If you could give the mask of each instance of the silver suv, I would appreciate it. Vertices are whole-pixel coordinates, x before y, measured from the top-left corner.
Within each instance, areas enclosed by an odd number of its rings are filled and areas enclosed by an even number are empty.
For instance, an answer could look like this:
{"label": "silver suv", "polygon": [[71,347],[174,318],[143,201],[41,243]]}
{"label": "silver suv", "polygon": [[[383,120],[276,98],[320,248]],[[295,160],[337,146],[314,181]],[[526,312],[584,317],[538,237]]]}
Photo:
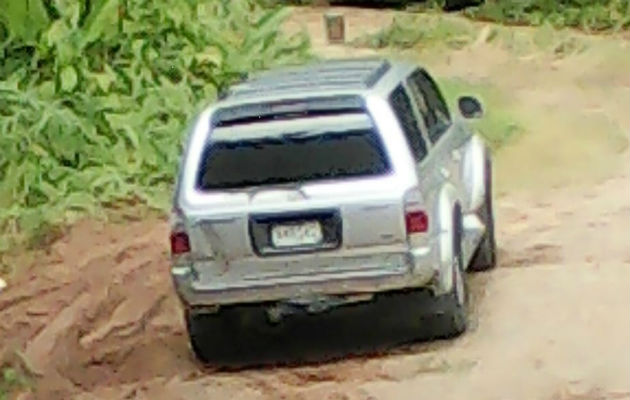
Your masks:
{"label": "silver suv", "polygon": [[495,245],[492,208],[490,152],[482,139],[467,126],[464,118],[476,118],[482,115],[481,103],[468,95],[457,100],[461,117],[451,113],[436,83],[424,68],[409,63],[383,59],[334,60],[265,72],[230,88],[217,103],[202,112],[191,129],[176,185],[171,237],[172,279],[184,307],[192,348],[200,359],[207,362],[234,349],[220,344],[219,337],[238,335],[232,316],[229,329],[221,327],[226,313],[237,305],[256,306],[267,324],[279,323],[292,312],[316,313],[396,292],[422,290],[444,306],[438,310],[447,322],[446,336],[457,335],[467,329],[465,270],[485,270],[495,265]]}

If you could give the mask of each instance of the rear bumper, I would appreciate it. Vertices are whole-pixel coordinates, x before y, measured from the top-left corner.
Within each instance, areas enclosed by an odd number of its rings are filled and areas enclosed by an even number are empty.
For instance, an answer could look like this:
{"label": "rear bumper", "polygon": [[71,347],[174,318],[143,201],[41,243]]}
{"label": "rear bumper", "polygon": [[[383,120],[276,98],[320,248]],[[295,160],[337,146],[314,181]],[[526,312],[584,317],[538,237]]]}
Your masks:
{"label": "rear bumper", "polygon": [[398,263],[366,268],[358,267],[352,270],[329,271],[325,273],[291,276],[283,278],[233,281],[223,282],[219,280],[212,282],[199,276],[191,266],[172,267],[171,273],[175,289],[185,307],[209,307],[233,304],[254,303],[283,300],[304,299],[320,296],[333,295],[368,294],[407,288],[432,287],[437,280],[439,271],[436,254],[428,247],[400,255]]}

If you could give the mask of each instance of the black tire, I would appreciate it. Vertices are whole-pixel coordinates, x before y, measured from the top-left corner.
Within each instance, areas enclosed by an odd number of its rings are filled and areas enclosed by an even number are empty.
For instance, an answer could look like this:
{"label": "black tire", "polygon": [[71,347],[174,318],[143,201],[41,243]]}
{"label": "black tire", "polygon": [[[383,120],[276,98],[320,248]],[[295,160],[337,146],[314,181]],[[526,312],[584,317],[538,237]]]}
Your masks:
{"label": "black tire", "polygon": [[449,338],[458,336],[466,331],[468,323],[468,302],[469,298],[461,248],[461,218],[457,218],[457,228],[454,234],[454,252],[452,265],[453,271],[453,281],[452,290],[448,293],[437,298],[436,301],[438,308],[438,318],[437,337]]}
{"label": "black tire", "polygon": [[496,245],[492,195],[493,186],[492,183],[492,165],[490,159],[486,157],[486,174],[485,179],[486,191],[484,203],[480,211],[480,217],[483,223],[486,227],[486,231],[473,257],[469,266],[469,271],[484,271],[489,270],[495,267],[497,262],[496,257],[497,252]]}
{"label": "black tire", "polygon": [[187,310],[184,315],[191,348],[197,359],[204,364],[215,367],[230,367],[239,366],[252,352],[252,340],[259,329],[254,329],[250,336],[240,328],[241,324],[248,322],[257,327],[261,326],[260,321],[251,321],[253,313],[247,311],[239,312],[220,310],[216,313],[211,314],[197,313]]}
{"label": "black tire", "polygon": [[191,349],[197,359],[204,364],[210,363],[215,357],[216,349],[220,349],[222,344],[220,338],[219,332],[221,331],[221,318],[213,315],[196,314],[186,309],[185,314],[185,321]]}
{"label": "black tire", "polygon": [[189,310],[185,311],[185,320],[192,352],[199,361],[207,366],[224,369],[229,369],[276,362],[275,356],[285,356],[290,359],[294,356],[293,348],[285,349],[284,354],[276,354],[278,348],[282,348],[282,335],[277,335],[286,325],[282,323],[274,324],[269,321],[263,304],[252,303],[227,306],[222,307],[215,313],[210,314],[198,313]]}

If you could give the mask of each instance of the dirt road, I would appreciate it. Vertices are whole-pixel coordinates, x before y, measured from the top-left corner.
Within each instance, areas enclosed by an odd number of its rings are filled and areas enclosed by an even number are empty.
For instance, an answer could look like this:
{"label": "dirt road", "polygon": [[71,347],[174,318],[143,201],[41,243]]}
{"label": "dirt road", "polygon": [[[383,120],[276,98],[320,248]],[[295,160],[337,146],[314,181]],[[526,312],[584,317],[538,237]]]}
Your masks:
{"label": "dirt road", "polygon": [[[628,223],[630,215],[630,154],[602,144],[578,126],[598,126],[599,117],[627,131],[630,87],[624,65],[602,77],[600,65],[577,57],[560,62],[551,59],[519,60],[493,46],[461,49],[433,62],[432,68],[443,76],[459,76],[478,81],[492,77],[496,84],[516,97],[524,110],[546,117],[550,130],[540,133],[542,121],[532,120],[532,128],[518,142],[497,154],[498,192],[496,206],[500,264],[496,271],[470,276],[473,295],[472,328],[457,340],[414,344],[375,355],[349,356],[341,360],[314,365],[250,369],[233,373],[203,370],[190,356],[177,302],[170,286],[166,248],[167,228],[164,221],[149,220],[123,225],[106,225],[87,221],[76,226],[22,274],[9,280],[9,289],[0,294],[0,361],[19,365],[37,384],[25,398],[48,399],[346,399],[350,400],[389,399],[577,400],[630,399],[630,248],[628,244]],[[374,12],[354,15],[355,21],[380,21],[387,20]],[[316,30],[320,15],[307,13],[300,17]],[[318,52],[340,52],[315,41]],[[563,126],[559,102],[569,125]],[[527,81],[518,77],[518,71],[527,73]]]}

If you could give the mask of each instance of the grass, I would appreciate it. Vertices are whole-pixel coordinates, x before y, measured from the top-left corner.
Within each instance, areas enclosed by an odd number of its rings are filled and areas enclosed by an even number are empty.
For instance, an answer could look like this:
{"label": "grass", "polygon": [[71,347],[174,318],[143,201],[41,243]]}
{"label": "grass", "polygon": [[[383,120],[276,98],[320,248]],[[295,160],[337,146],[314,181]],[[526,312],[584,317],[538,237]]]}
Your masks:
{"label": "grass", "polygon": [[511,191],[519,190],[530,191],[560,186],[591,185],[609,177],[613,171],[618,171],[624,161],[620,156],[626,149],[628,144],[626,136],[616,124],[604,115],[589,114],[577,115],[569,110],[560,111],[555,108],[544,109],[541,105],[533,105],[529,109],[523,104],[517,110],[517,114],[528,121],[525,132],[514,146],[507,146],[497,154],[498,176],[502,190]]}
{"label": "grass", "polygon": [[494,0],[486,0],[481,6],[468,9],[464,13],[470,18],[507,24],[539,26],[545,24],[550,24],[557,28],[571,27],[587,31],[610,31],[627,30],[630,26],[630,5],[628,0]]}
{"label": "grass", "polygon": [[457,111],[457,97],[464,95],[472,95],[478,98],[482,103],[484,107],[484,114],[483,118],[470,121],[471,125],[484,137],[492,149],[496,151],[502,147],[511,143],[519,137],[524,131],[523,125],[520,121],[516,112],[508,97],[499,90],[486,84],[473,83],[467,82],[463,79],[447,78],[438,79],[438,84],[444,93],[453,112]]}
{"label": "grass", "polygon": [[[471,122],[472,126],[486,139],[495,153],[495,162],[497,174],[497,189],[502,193],[508,192],[545,190],[557,186],[593,184],[609,177],[612,173],[628,163],[620,156],[628,149],[628,135],[619,119],[623,111],[607,113],[600,110],[581,112],[572,104],[551,106],[526,97],[508,96],[509,89],[484,83],[473,83],[455,78],[440,78],[439,83],[454,111],[456,98],[460,95],[472,94],[481,99],[485,109],[485,117]],[[559,85],[557,91],[564,91]],[[565,94],[559,94],[559,98],[563,98]]]}
{"label": "grass", "polygon": [[472,25],[455,19],[451,17],[433,13],[416,15],[412,14],[398,14],[394,19],[391,25],[375,33],[361,36],[350,43],[356,47],[365,47],[375,49],[393,48],[400,49],[407,49],[419,46],[426,48],[440,46],[445,46],[449,48],[461,48],[474,40],[475,30]]}
{"label": "grass", "polygon": [[390,25],[376,32],[360,36],[351,42],[352,46],[360,48],[421,51],[425,53],[432,53],[457,50],[483,43],[495,43],[516,55],[523,55],[543,52],[561,58],[585,51],[589,46],[588,41],[583,34],[570,29],[556,29],[549,23],[543,23],[540,27],[532,29],[509,27],[499,25],[476,22],[459,17],[438,12],[427,12],[420,14],[399,13]]}

